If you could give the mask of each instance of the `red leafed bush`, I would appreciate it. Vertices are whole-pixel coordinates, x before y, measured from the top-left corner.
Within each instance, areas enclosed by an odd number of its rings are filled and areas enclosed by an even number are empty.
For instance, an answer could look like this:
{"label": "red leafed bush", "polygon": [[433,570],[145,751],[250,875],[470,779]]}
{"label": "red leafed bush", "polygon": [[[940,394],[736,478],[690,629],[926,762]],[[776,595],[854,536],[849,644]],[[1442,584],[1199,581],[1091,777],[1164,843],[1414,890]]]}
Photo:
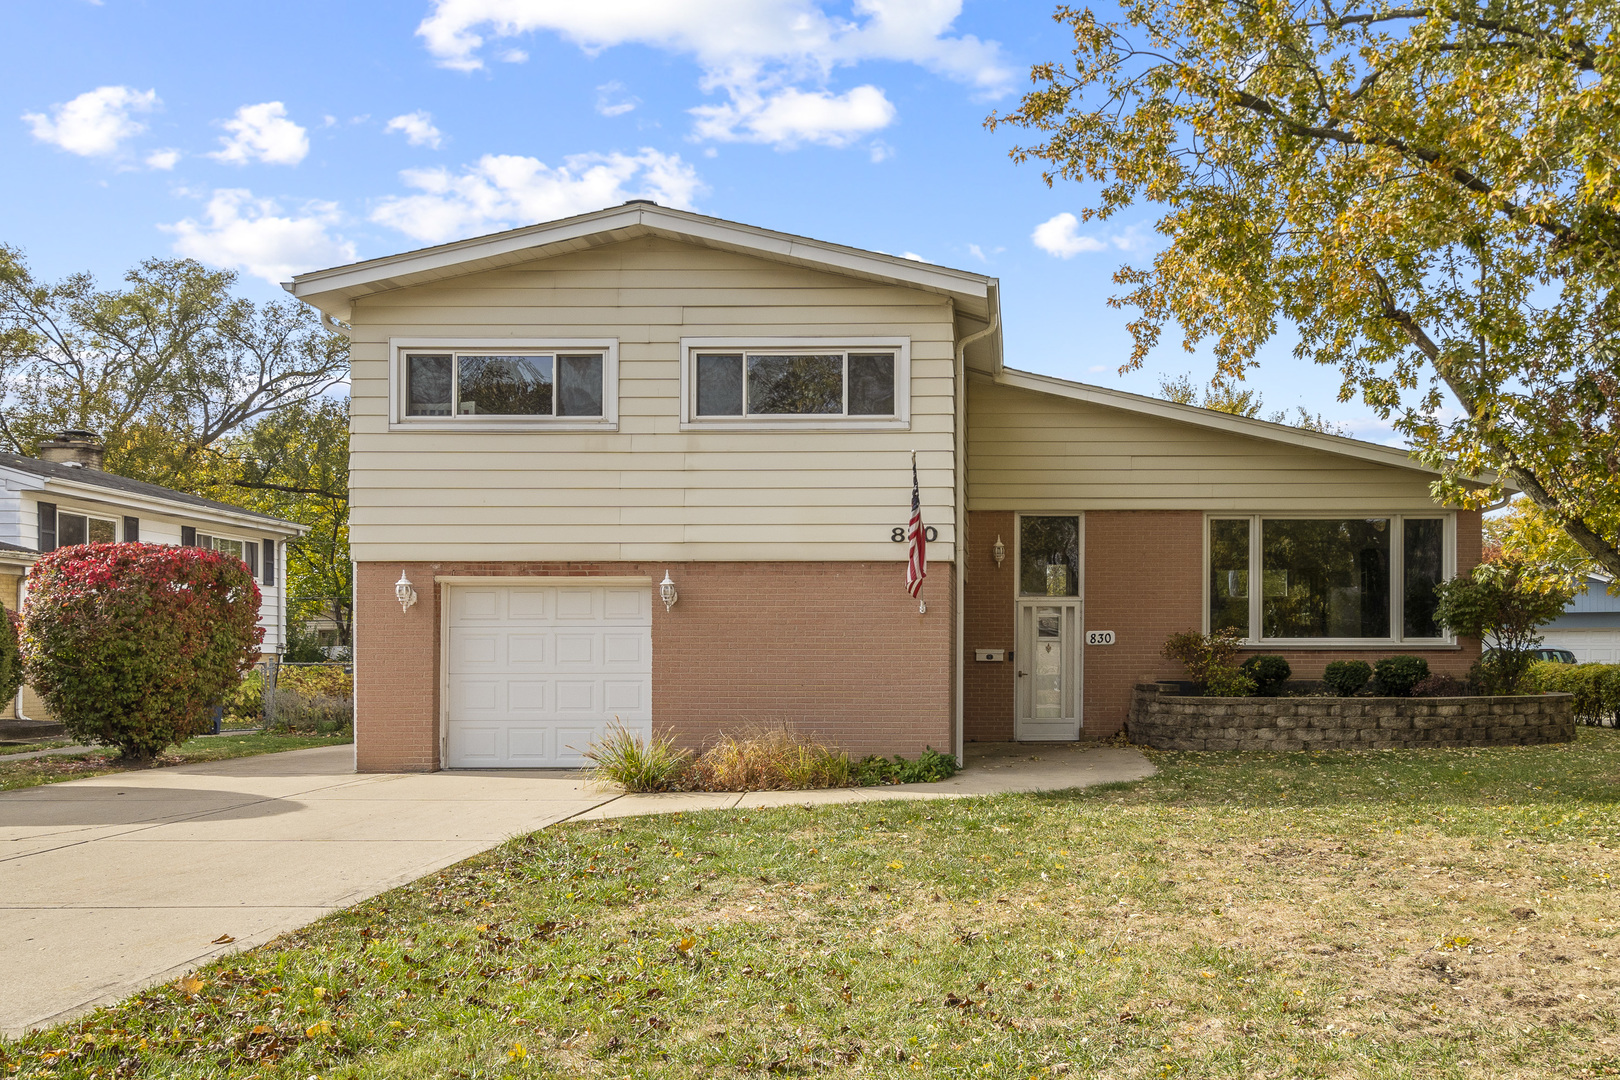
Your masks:
{"label": "red leafed bush", "polygon": [[124,756],[143,761],[211,727],[212,710],[256,661],[264,631],[257,625],[260,591],[243,561],[206,549],[139,543],[75,545],[45,554],[35,563],[24,609],[23,657],[26,679],[72,736],[116,747]]}

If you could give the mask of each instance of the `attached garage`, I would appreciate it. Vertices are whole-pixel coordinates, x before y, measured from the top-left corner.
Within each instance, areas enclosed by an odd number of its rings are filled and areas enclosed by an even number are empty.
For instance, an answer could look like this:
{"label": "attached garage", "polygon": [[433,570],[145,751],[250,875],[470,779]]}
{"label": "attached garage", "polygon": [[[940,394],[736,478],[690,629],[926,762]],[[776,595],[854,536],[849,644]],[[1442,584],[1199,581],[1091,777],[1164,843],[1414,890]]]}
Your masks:
{"label": "attached garage", "polygon": [[1611,664],[1620,663],[1620,629],[1604,628],[1578,628],[1574,629],[1550,629],[1543,631],[1543,648],[1567,649],[1573,652],[1578,663],[1600,663]]}
{"label": "attached garage", "polygon": [[444,722],[445,764],[451,768],[579,767],[588,748],[616,721],[646,736],[651,730],[651,582],[573,584],[446,583]]}

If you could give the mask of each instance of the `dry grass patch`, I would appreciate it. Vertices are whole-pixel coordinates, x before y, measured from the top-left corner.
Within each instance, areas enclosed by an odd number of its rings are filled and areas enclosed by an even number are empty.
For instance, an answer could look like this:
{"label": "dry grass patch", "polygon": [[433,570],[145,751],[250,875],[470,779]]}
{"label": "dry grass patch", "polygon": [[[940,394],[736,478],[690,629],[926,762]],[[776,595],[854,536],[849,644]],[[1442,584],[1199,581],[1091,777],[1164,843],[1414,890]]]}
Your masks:
{"label": "dry grass patch", "polygon": [[309,1077],[773,1077],[1255,1077],[1498,1078],[1620,1075],[1620,917],[1613,884],[1620,875],[1620,732],[1585,731],[1574,747],[1276,755],[1153,754],[1161,774],[1130,786],[1046,795],[704,813],[568,825],[534,835],[332,917],[273,945],[208,966],[193,983],[164,986],[75,1024],[0,1047],[0,1065],[18,1076]]}

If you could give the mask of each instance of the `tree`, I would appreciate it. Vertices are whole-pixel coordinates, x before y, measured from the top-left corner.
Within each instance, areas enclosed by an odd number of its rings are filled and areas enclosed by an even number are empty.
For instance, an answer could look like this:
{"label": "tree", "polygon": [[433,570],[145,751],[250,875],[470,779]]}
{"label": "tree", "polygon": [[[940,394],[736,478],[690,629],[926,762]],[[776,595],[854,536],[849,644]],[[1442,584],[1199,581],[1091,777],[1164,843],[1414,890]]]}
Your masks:
{"label": "tree", "polygon": [[124,276],[124,287],[102,291],[88,274],[76,274],[54,284],[36,281],[16,250],[0,245],[0,447],[32,455],[40,441],[68,427],[94,430],[106,439],[108,472],[194,491],[203,452],[221,438],[275,409],[319,395],[347,375],[348,341],[326,330],[308,307],[291,301],[259,306],[231,295],[235,273],[208,270],[191,260],[148,260]]}
{"label": "tree", "polygon": [[[1587,575],[1601,571],[1601,567],[1560,528],[1551,520],[1546,512],[1527,499],[1516,499],[1504,514],[1485,518],[1483,523],[1486,541],[1487,561],[1516,563],[1521,566],[1526,579],[1552,587],[1584,586]],[[1610,591],[1620,593],[1620,580],[1610,585]]]}
{"label": "tree", "polygon": [[1086,220],[1107,220],[1142,198],[1165,208],[1155,227],[1170,240],[1146,267],[1121,267],[1114,305],[1137,308],[1131,366],[1139,365],[1172,321],[1192,345],[1211,338],[1220,375],[1239,379],[1284,319],[1298,330],[1295,356],[1340,368],[1342,401],[1358,395],[1407,437],[1422,460],[1443,470],[1436,496],[1475,507],[1497,499],[1502,485],[1480,489],[1469,478],[1493,474],[1522,491],[1600,565],[1620,577],[1620,444],[1614,426],[1620,414],[1620,296],[1620,51],[1614,50],[1616,6],[1608,0],[1455,0],[1398,8],[1373,0],[1282,4],[1269,0],[1124,0],[1124,23],[1102,23],[1090,10],[1059,8],[1074,34],[1073,64],[1043,63],[1031,70],[1036,86],[1012,113],[987,119],[1031,131],[1039,140],[1011,151],[1015,161],[1041,160],[1048,184],[1059,177],[1102,184]]}
{"label": "tree", "polygon": [[141,763],[208,728],[213,712],[256,661],[264,631],[258,624],[260,592],[242,560],[209,549],[135,543],[75,545],[41,555],[32,569],[24,620],[23,653],[26,678],[71,736],[117,747],[124,756]]}
{"label": "tree", "polygon": [[[1240,389],[1220,380],[1202,390],[1202,402],[1189,374],[1183,374],[1175,378],[1162,377],[1159,384],[1160,397],[1180,404],[1197,405],[1203,408],[1248,417],[1260,417],[1263,399],[1259,391],[1252,388]],[[1286,410],[1277,410],[1262,418],[1272,423],[1287,424],[1307,430],[1346,437],[1350,434],[1347,428],[1318,414],[1313,415],[1297,405],[1292,419]]]}
{"label": "tree", "polygon": [[352,571],[348,540],[348,498],[349,398],[327,397],[288,404],[219,444],[209,493],[218,498],[311,527],[308,534],[287,544],[288,633],[316,617],[333,620],[340,645],[350,645],[353,624]]}
{"label": "tree", "polygon": [[1532,580],[1522,566],[1508,561],[1479,567],[1437,587],[1436,619],[1455,633],[1479,639],[1492,651],[1480,668],[1484,689],[1490,693],[1516,693],[1533,659],[1531,652],[1542,640],[1536,629],[1561,615],[1573,592],[1568,587],[1556,588]]}

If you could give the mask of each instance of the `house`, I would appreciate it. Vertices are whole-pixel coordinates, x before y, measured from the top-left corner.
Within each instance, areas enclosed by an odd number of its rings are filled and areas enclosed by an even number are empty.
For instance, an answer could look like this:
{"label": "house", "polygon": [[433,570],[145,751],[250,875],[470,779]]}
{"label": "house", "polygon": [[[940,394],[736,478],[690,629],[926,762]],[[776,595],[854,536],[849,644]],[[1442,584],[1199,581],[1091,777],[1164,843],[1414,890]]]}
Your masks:
{"label": "house", "polygon": [[[788,722],[858,754],[961,750],[963,741],[1100,739],[1121,729],[1136,682],[1181,674],[1159,651],[1171,632],[1231,626],[1311,679],[1332,659],[1420,653],[1436,671],[1465,674],[1479,645],[1451,638],[1434,621],[1433,585],[1480,560],[1480,515],[1431,500],[1432,470],[1391,448],[1019,371],[1003,357],[999,282],[985,276],[636,202],[580,216],[303,275],[285,286],[352,337],[351,549],[356,562],[357,766],[362,770],[574,765],[609,723],[669,731],[689,746],[749,723]],[[902,587],[914,457],[929,549],[922,608]]]}
{"label": "house", "polygon": [[1559,617],[1542,628],[1543,647],[1567,649],[1574,653],[1577,662],[1620,663],[1620,597],[1609,593],[1610,578],[1597,574],[1590,574],[1585,577],[1583,590],[1576,594]]}
{"label": "house", "polygon": [[[286,622],[285,541],[305,531],[301,525],[212,500],[108,473],[101,468],[104,449],[91,432],[67,431],[41,444],[38,458],[0,452],[0,599],[8,610],[19,610],[26,591],[27,572],[40,553],[83,542],[140,541],[208,547],[242,557],[257,578],[262,595],[260,622],[265,629],[264,654],[276,654],[282,647]],[[20,696],[20,716],[44,719],[43,706],[26,686]]]}

